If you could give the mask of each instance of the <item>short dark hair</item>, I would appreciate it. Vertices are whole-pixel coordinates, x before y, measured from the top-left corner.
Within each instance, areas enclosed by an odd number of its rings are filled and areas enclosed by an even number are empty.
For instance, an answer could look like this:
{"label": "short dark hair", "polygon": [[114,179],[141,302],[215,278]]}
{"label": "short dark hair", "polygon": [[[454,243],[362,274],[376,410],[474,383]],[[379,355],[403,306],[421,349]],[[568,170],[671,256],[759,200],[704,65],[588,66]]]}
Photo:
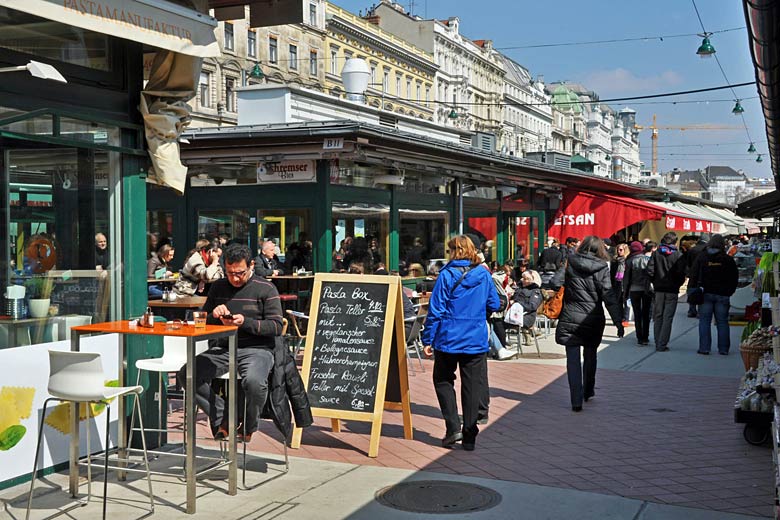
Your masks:
{"label": "short dark hair", "polygon": [[238,263],[244,259],[248,267],[252,260],[252,254],[248,247],[244,244],[233,243],[226,247],[224,253],[224,259],[226,264],[234,264]]}
{"label": "short dark hair", "polygon": [[706,248],[713,248],[718,249],[725,252],[726,247],[725,240],[723,236],[719,234],[714,234],[710,239],[707,244]]}
{"label": "short dark hair", "polygon": [[566,246],[567,245],[575,243],[579,241],[577,238],[573,237],[567,237],[565,241]]}
{"label": "short dark hair", "polygon": [[677,234],[674,232],[670,231],[663,235],[661,242],[666,245],[674,245],[677,241]]}
{"label": "short dark hair", "polygon": [[653,241],[648,241],[644,246],[644,252],[646,253],[654,251],[652,250],[658,245]]}

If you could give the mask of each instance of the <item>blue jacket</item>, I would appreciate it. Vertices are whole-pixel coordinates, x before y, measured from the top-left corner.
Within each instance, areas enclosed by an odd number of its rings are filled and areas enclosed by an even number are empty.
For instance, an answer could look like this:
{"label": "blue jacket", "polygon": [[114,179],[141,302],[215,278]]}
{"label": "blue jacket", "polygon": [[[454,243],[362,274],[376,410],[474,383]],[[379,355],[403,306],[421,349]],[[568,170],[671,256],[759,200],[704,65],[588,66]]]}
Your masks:
{"label": "blue jacket", "polygon": [[453,293],[452,289],[461,277],[463,270],[470,265],[469,260],[452,260],[441,271],[432,292],[422,337],[424,345],[432,345],[434,349],[444,352],[460,354],[480,354],[488,351],[488,330],[486,316],[500,308],[500,301],[489,271],[482,266],[472,266]]}

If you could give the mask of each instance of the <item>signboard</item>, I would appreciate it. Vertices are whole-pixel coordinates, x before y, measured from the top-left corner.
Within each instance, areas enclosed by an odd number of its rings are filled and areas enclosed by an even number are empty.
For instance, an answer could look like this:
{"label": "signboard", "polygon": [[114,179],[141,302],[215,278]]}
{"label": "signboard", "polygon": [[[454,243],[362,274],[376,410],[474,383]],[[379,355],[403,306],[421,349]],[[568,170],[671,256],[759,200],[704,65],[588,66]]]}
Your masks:
{"label": "signboard", "polygon": [[689,232],[710,233],[712,232],[712,222],[693,218],[682,217],[680,216],[667,215],[665,223],[668,230],[680,230]]}
{"label": "signboard", "polygon": [[[339,432],[341,419],[372,422],[369,457],[377,457],[384,408],[399,409],[403,411],[405,439],[412,439],[411,414],[405,348],[400,278],[393,276],[334,274],[319,273],[315,276],[310,317],[313,330],[307,334],[302,374],[314,417],[331,417],[333,430]],[[297,449],[301,444],[302,429],[296,427],[291,446]],[[386,395],[392,396],[393,401],[386,401]]]}
{"label": "signboard", "polygon": [[316,163],[312,160],[303,160],[299,161],[290,161],[259,163],[257,167],[257,183],[262,184],[295,183],[316,182]]}
{"label": "signboard", "polygon": [[340,150],[344,148],[344,138],[326,138],[323,142],[323,150]]}

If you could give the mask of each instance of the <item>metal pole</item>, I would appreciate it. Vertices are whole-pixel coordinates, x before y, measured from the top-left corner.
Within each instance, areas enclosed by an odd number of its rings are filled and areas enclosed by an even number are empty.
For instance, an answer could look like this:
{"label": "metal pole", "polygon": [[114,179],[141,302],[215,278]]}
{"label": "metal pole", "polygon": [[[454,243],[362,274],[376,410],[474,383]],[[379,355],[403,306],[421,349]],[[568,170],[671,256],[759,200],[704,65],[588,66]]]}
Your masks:
{"label": "metal pole", "polygon": [[462,179],[458,179],[456,184],[457,188],[458,202],[458,234],[462,235],[464,232],[464,226],[463,203],[463,183]]}
{"label": "metal pole", "polygon": [[0,68],[0,73],[6,72],[10,72],[27,70],[27,67],[28,66],[24,65],[22,66],[4,67]]}

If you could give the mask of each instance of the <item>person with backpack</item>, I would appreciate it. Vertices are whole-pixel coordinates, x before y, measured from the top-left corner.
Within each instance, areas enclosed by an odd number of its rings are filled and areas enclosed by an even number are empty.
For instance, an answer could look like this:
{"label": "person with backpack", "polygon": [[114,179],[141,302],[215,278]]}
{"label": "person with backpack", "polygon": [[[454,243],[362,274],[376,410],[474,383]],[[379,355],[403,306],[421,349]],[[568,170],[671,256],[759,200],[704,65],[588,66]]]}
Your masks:
{"label": "person with backpack", "polygon": [[[431,355],[435,350],[433,376],[433,383],[445,423],[446,432],[441,442],[443,447],[451,447],[461,440],[464,450],[473,451],[479,430],[477,425],[480,400],[486,391],[487,381],[485,377],[489,330],[485,315],[499,310],[500,301],[489,271],[479,267],[480,261],[474,243],[466,235],[458,235],[448,242],[450,261],[441,271],[432,292],[424,331],[422,337],[426,355]],[[456,368],[460,371],[463,420],[462,426],[459,419],[454,382]]]}

